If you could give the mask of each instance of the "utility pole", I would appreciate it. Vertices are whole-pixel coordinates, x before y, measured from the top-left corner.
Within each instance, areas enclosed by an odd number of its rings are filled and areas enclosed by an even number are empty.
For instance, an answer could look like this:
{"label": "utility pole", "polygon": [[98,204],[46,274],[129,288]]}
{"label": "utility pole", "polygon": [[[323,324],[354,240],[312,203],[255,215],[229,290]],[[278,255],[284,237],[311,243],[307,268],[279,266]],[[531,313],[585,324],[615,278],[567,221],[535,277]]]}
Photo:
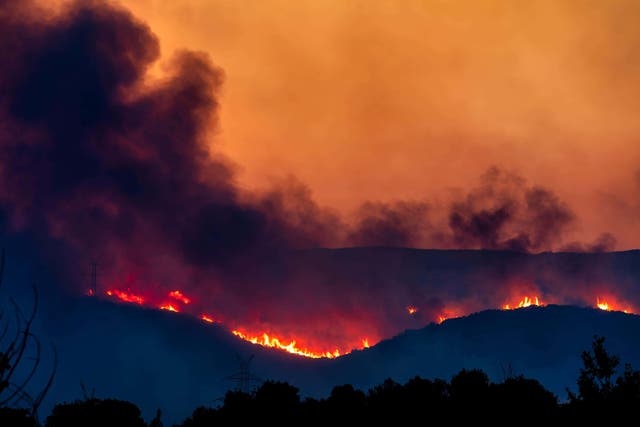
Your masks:
{"label": "utility pole", "polygon": [[90,294],[93,296],[97,295],[97,263],[93,262],[91,265],[91,281]]}
{"label": "utility pole", "polygon": [[237,385],[236,390],[246,393],[250,392],[250,387],[252,383],[261,383],[262,379],[255,375],[250,371],[250,365],[255,355],[251,355],[248,359],[244,360],[240,355],[236,354],[239,364],[239,371],[231,375],[226,378],[227,380],[235,382]]}

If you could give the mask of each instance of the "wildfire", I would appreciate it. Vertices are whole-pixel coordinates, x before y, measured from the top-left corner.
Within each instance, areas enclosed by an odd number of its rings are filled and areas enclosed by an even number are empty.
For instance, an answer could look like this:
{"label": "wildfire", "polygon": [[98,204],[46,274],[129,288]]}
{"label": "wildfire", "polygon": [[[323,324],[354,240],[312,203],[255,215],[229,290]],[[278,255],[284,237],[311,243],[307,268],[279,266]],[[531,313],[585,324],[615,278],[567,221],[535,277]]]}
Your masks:
{"label": "wildfire", "polygon": [[168,293],[169,297],[182,302],[183,303],[187,305],[191,303],[191,299],[185,296],[182,292],[178,290],[175,290]]}
{"label": "wildfire", "polygon": [[603,299],[600,299],[598,296],[596,299],[596,307],[599,309],[606,311],[621,311],[628,314],[632,311],[629,308],[623,309],[616,308],[616,304],[615,304],[610,301],[608,302]]}
{"label": "wildfire", "polygon": [[215,322],[214,318],[206,314],[201,314],[200,317],[200,319],[208,323],[213,323]]}
{"label": "wildfire", "polygon": [[547,304],[542,303],[537,296],[532,298],[528,297],[530,296],[525,296],[522,300],[518,301],[520,302],[512,308],[510,304],[504,304],[502,308],[505,310],[509,310],[513,309],[524,308],[532,306],[543,306]]}
{"label": "wildfire", "polygon": [[174,312],[178,312],[180,311],[178,308],[171,304],[164,304],[166,305],[162,305],[159,307],[162,311],[163,310]]}
{"label": "wildfire", "polygon": [[320,353],[311,351],[305,348],[298,348],[295,339],[288,344],[284,344],[279,338],[269,336],[266,332],[259,336],[251,336],[237,330],[233,330],[232,333],[241,338],[252,343],[268,347],[277,348],[286,351],[290,353],[312,358],[335,358],[341,356],[341,352],[337,349],[333,352],[328,352]]}
{"label": "wildfire", "polygon": [[[348,348],[341,350],[337,348],[332,351],[322,351],[316,347],[310,348],[303,345],[299,345],[297,339],[285,339],[280,336],[265,332],[249,333],[238,330],[230,331],[237,337],[255,344],[288,352],[295,355],[313,358],[336,358],[349,353],[354,349],[358,348],[362,349],[370,348],[369,338],[361,338],[360,342],[356,341]],[[184,310],[207,323],[220,323],[216,316],[206,313],[190,312],[188,305],[192,303],[192,299],[187,296],[181,291],[177,289],[169,292],[156,295],[149,294],[144,297],[133,292],[129,288],[125,290],[117,289],[109,289],[105,291],[106,295],[122,302],[155,307],[159,309],[178,313]],[[605,311],[621,311],[625,313],[634,313],[628,304],[621,303],[610,296],[604,298],[597,296],[595,307]],[[503,310],[510,310],[535,306],[542,306],[547,305],[537,296],[524,295],[517,303],[502,305]],[[440,324],[447,320],[461,316],[467,313],[464,309],[448,307],[440,313],[435,322]],[[405,308],[409,315],[414,315],[419,311],[416,306],[410,305]],[[92,296],[93,292],[89,290],[86,295]]]}
{"label": "wildfire", "polygon": [[108,290],[105,292],[107,296],[114,296],[124,302],[133,303],[140,305],[144,304],[145,300],[143,297],[134,294],[129,291],[112,290]]}

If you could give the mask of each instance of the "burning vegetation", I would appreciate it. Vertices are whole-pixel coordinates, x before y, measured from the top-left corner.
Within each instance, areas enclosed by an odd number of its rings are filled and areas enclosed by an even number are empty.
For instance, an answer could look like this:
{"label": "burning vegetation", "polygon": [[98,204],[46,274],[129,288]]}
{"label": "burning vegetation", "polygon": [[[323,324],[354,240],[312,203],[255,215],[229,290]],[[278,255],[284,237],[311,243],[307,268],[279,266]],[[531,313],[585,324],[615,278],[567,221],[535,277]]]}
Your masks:
{"label": "burning vegetation", "polygon": [[[305,337],[293,338],[286,338],[277,333],[269,331],[256,331],[250,332],[241,328],[230,330],[235,336],[251,343],[288,352],[300,356],[312,358],[335,358],[348,354],[356,349],[360,350],[368,348],[378,342],[367,337],[354,341],[352,346],[340,348],[327,343],[324,349],[305,344]],[[178,313],[185,311],[189,315],[197,315],[199,319],[207,323],[216,323],[220,322],[216,317],[205,313],[197,314],[187,308],[194,301],[180,290],[170,291],[162,301],[154,305],[153,298],[145,298],[129,290],[108,289],[104,294],[121,302],[147,306]],[[538,296],[525,295],[513,303],[502,304],[502,310],[513,310],[531,307],[542,307],[548,305]],[[606,311],[618,311],[626,313],[634,313],[629,306],[617,302],[612,298],[606,298],[596,297],[594,308]],[[438,315],[430,321],[440,324],[449,319],[471,314],[471,311],[463,313],[446,311]],[[411,305],[406,307],[407,312],[412,316],[419,312],[419,307]],[[86,294],[92,296],[92,291]],[[173,301],[166,302],[167,298]]]}

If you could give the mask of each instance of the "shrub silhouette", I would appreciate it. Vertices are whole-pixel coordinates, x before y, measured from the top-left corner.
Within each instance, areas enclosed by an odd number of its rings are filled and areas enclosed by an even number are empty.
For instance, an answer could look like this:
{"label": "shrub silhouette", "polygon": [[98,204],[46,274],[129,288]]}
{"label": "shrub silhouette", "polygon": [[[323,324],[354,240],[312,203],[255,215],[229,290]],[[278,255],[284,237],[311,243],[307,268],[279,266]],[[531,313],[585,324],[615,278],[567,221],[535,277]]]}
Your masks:
{"label": "shrub silhouette", "polygon": [[524,378],[523,376],[518,376],[506,379],[503,383],[491,385],[491,411],[495,414],[503,414],[507,419],[518,420],[525,414],[528,421],[534,422],[539,422],[551,419],[555,414],[558,404],[556,396],[552,393],[544,388],[537,380]]}
{"label": "shrub silhouette", "polygon": [[21,427],[36,427],[39,425],[36,421],[31,415],[29,411],[23,408],[15,409],[17,408],[8,408],[0,408],[0,426]]}
{"label": "shrub silhouette", "polygon": [[142,418],[141,413],[138,407],[132,403],[126,401],[111,399],[94,399],[78,401],[56,405],[46,421],[45,427],[115,427],[146,427],[146,424]]}

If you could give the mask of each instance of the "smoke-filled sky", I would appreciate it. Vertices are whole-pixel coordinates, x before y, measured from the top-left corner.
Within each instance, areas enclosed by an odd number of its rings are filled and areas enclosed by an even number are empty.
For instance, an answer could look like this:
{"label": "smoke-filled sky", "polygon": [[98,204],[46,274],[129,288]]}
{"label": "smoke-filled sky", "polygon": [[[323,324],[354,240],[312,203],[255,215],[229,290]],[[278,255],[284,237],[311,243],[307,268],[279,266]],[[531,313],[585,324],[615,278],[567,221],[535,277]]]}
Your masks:
{"label": "smoke-filled sky", "polygon": [[216,137],[219,149],[230,156],[239,168],[238,181],[250,188],[262,187],[291,173],[307,185],[320,204],[350,214],[365,201],[414,200],[440,203],[476,184],[479,176],[494,165],[517,173],[530,183],[552,189],[578,216],[568,240],[592,241],[607,230],[616,236],[618,249],[636,248],[640,237],[638,170],[640,166],[640,60],[638,56],[640,4],[633,0],[593,1],[553,0],[532,2],[499,0],[425,1],[295,1],[137,0],[124,3],[150,24],[160,39],[163,56],[168,57],[176,49],[187,47],[208,52],[215,64],[225,70],[225,82],[220,95],[220,125]]}
{"label": "smoke-filled sky", "polygon": [[[62,283],[76,292],[87,290],[76,270],[99,260],[102,287],[134,290],[156,306],[169,290],[181,289],[230,326],[282,332],[314,343],[352,347],[366,329],[375,341],[406,328],[406,306],[423,300],[421,320],[437,320],[437,312],[468,298],[470,310],[501,306],[517,280],[557,302],[573,301],[568,284],[545,279],[544,284],[515,273],[485,280],[457,280],[466,295],[424,275],[408,282],[394,268],[383,281],[369,265],[349,264],[349,252],[321,255],[293,253],[294,249],[352,246],[378,246],[460,249],[499,249],[534,253],[548,251],[600,252],[635,247],[640,231],[638,120],[634,118],[640,102],[635,47],[640,40],[636,22],[640,6],[629,2],[522,2],[314,2],[131,1],[123,4],[94,0],[65,1],[62,8],[43,2],[0,0],[0,222],[3,234],[24,233],[40,256],[56,261]],[[484,301],[488,282],[495,300]],[[327,255],[327,268],[315,269]]]}

